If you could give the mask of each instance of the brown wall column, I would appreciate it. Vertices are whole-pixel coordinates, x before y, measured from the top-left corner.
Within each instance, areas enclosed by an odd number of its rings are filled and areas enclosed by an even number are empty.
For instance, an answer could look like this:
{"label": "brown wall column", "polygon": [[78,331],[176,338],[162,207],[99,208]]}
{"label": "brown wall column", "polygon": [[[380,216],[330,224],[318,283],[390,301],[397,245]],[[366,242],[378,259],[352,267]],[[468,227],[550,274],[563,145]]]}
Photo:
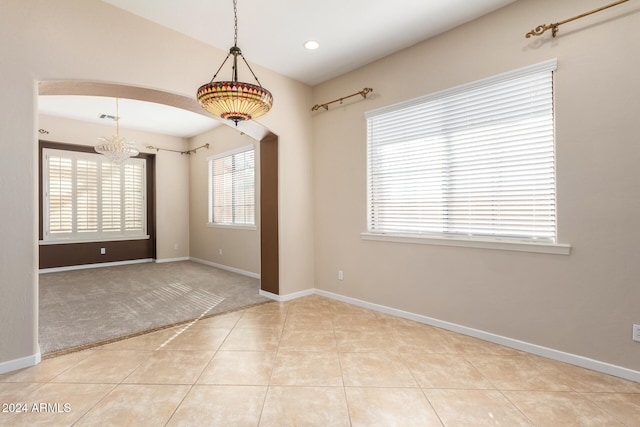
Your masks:
{"label": "brown wall column", "polygon": [[261,290],[279,295],[279,252],[278,229],[278,136],[270,133],[260,141],[260,200],[261,260]]}

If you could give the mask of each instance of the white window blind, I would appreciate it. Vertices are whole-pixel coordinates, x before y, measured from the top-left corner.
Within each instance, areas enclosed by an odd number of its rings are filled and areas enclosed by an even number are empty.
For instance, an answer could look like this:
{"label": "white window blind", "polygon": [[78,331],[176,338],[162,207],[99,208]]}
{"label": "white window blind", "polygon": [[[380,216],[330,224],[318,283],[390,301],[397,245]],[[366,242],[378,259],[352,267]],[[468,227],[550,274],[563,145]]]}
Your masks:
{"label": "white window blind", "polygon": [[556,209],[553,96],[553,72],[557,62],[553,60],[367,113],[368,151],[368,226],[371,233],[417,234],[448,237],[513,239],[556,242]]}
{"label": "white window blind", "polygon": [[43,198],[44,230],[43,241],[98,241],[102,239],[141,237],[146,235],[146,187],[145,160],[138,158],[129,159],[124,165],[115,165],[99,154],[44,148],[43,153]]}
{"label": "white window blind", "polygon": [[255,225],[255,151],[253,145],[231,152],[209,157],[209,222],[213,224],[242,225]]}

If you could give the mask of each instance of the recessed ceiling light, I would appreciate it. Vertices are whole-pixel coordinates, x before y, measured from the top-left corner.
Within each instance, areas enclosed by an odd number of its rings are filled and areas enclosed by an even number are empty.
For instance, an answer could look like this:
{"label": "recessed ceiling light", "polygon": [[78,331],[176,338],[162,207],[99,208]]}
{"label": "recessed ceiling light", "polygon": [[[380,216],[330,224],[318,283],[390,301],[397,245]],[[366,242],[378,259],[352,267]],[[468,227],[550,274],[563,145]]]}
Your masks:
{"label": "recessed ceiling light", "polygon": [[317,41],[311,40],[309,41],[307,41],[304,43],[304,47],[309,50],[314,50],[319,48],[319,44]]}

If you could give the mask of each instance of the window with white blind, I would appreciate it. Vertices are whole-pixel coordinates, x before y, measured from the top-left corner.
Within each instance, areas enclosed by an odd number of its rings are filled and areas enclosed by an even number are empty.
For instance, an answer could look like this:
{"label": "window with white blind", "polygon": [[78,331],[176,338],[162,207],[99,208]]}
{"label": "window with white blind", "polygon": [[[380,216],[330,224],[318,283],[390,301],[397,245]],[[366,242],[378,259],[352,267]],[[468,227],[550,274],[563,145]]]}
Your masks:
{"label": "window with white blind", "polygon": [[209,210],[208,219],[209,223],[215,225],[241,226],[255,226],[255,155],[254,145],[245,147],[208,158],[209,198]]}
{"label": "window with white blind", "polygon": [[384,234],[472,240],[491,240],[550,243],[556,243],[556,214],[553,77],[557,61],[553,60],[367,113],[368,163],[368,209],[367,214],[369,235]]}
{"label": "window with white blind", "polygon": [[121,165],[116,165],[100,154],[43,148],[43,241],[48,242],[94,241],[135,238],[146,238],[146,184],[145,159],[133,158]]}

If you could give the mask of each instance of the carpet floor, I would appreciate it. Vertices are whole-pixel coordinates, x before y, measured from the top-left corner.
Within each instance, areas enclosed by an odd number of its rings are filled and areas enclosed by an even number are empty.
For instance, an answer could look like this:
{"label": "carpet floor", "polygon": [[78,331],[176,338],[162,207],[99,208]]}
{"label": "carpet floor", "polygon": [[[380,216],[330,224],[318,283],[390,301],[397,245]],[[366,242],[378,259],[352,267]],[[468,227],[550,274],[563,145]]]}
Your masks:
{"label": "carpet floor", "polygon": [[190,261],[167,263],[149,263],[40,274],[39,280],[39,332],[40,350],[43,355],[124,337],[174,324],[270,301],[258,294],[260,287],[258,279],[253,278]]}

